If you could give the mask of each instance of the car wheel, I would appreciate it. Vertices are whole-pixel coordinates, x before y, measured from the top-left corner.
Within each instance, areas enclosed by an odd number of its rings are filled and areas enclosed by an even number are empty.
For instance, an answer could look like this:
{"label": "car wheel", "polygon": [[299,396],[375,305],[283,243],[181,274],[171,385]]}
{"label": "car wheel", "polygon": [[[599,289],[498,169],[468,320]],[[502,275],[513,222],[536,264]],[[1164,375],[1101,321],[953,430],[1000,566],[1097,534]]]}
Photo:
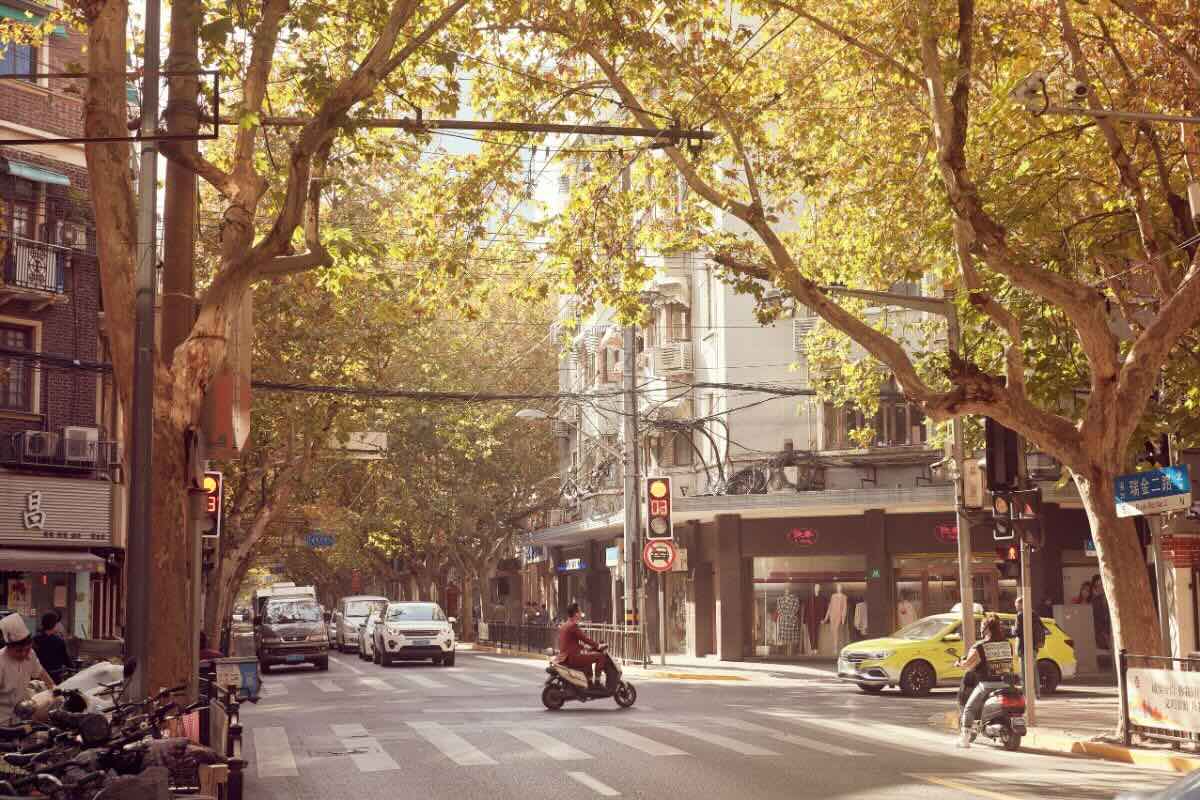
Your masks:
{"label": "car wheel", "polygon": [[917,660],[906,665],[901,674],[899,683],[901,691],[905,696],[914,697],[927,696],[936,685],[936,674],[932,666],[927,661]]}
{"label": "car wheel", "polygon": [[319,671],[327,671],[329,668],[329,661],[328,657],[319,659],[314,662],[315,667]]}
{"label": "car wheel", "polygon": [[438,666],[442,665],[443,661],[443,656],[436,656],[432,658],[433,665]]}
{"label": "car wheel", "polygon": [[1056,690],[1061,681],[1061,672],[1057,665],[1052,661],[1048,659],[1043,659],[1038,662],[1038,669],[1040,684],[1040,689],[1043,694],[1053,694]]}
{"label": "car wheel", "polygon": [[872,694],[878,694],[883,690],[884,686],[880,684],[876,684],[858,683],[857,686],[861,692]]}
{"label": "car wheel", "polygon": [[554,711],[561,709],[564,703],[565,699],[563,692],[555,686],[548,685],[543,689],[542,696],[543,705],[549,710]]}
{"label": "car wheel", "polygon": [[453,667],[455,664],[455,653],[451,651],[451,653],[443,656],[441,660],[442,665],[449,667]]}

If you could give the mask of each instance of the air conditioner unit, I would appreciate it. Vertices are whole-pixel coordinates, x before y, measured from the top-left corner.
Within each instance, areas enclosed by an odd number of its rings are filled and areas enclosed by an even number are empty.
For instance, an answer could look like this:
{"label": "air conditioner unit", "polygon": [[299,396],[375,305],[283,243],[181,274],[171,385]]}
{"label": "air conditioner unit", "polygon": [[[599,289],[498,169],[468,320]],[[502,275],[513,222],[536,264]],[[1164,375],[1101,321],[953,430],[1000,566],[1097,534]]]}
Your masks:
{"label": "air conditioner unit", "polygon": [[59,434],[44,431],[28,430],[23,433],[22,453],[25,458],[48,459],[56,455],[59,438]]}
{"label": "air conditioner unit", "polygon": [[62,433],[65,460],[72,463],[96,463],[97,454],[98,430],[92,427],[64,427]]}
{"label": "air conditioner unit", "polygon": [[693,371],[692,343],[680,341],[667,344],[660,347],[657,360],[663,373],[679,373],[684,372],[689,373]]}

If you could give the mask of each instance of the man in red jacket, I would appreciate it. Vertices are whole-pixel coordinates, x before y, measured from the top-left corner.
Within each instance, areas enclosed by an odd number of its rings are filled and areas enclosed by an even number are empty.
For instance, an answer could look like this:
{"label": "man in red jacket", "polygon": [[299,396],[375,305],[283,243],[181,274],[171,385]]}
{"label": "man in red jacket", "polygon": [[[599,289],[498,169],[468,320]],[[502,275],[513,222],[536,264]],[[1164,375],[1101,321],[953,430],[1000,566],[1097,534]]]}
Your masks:
{"label": "man in red jacket", "polygon": [[[568,620],[560,626],[558,638],[559,661],[567,666],[581,670],[587,675],[590,686],[595,687],[594,667],[598,665],[606,670],[606,683],[611,683],[608,667],[609,660],[607,655],[601,651],[603,646],[591,639],[579,628],[578,623],[583,615],[577,603],[573,602],[567,608]],[[584,652],[583,645],[592,648],[592,652]]]}

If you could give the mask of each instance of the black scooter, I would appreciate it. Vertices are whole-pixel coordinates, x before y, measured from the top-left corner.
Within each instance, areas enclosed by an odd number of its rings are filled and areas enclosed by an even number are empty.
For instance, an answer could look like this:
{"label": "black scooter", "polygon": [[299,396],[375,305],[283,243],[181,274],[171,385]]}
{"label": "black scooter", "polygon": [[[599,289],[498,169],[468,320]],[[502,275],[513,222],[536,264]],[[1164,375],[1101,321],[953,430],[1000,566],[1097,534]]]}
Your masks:
{"label": "black scooter", "polygon": [[970,737],[972,740],[981,735],[1001,744],[1006,750],[1014,751],[1019,749],[1022,738],[1027,732],[1025,716],[1026,702],[1022,690],[1016,686],[1016,676],[1010,673],[1004,676],[1005,684],[992,689],[986,697],[979,719],[975,721]]}
{"label": "black scooter", "polygon": [[[592,700],[612,698],[621,708],[629,708],[636,702],[637,694],[635,687],[628,681],[623,680],[620,663],[608,656],[615,681],[615,690],[605,686],[591,687],[585,673],[558,662],[553,651],[546,651],[552,656],[546,669],[548,676],[542,692],[542,702],[548,710],[558,710],[568,701],[588,702]],[[606,647],[602,644],[596,652],[604,652]]]}

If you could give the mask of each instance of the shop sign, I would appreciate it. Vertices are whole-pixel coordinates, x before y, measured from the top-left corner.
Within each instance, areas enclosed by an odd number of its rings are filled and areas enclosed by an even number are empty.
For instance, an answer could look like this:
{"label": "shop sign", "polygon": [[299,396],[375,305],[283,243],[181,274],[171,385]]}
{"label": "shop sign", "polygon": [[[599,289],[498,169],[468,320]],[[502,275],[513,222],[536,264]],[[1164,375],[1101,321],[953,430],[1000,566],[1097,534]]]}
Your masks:
{"label": "shop sign", "polygon": [[588,567],[587,562],[580,558],[571,558],[561,561],[556,567],[556,571],[561,572],[570,572],[584,570]]}
{"label": "shop sign", "polygon": [[545,548],[541,546],[526,545],[524,549],[524,559],[526,564],[531,564],[541,562],[545,560]]}
{"label": "shop sign", "polygon": [[958,540],[958,529],[957,525],[951,524],[940,524],[935,527],[935,535],[938,540],[945,543],[956,543]]}
{"label": "shop sign", "polygon": [[1096,557],[1097,555],[1094,539],[1090,536],[1085,540],[1084,551],[1086,557]]}
{"label": "shop sign", "polygon": [[788,540],[793,544],[803,546],[811,546],[816,544],[819,535],[815,529],[803,528],[793,528],[788,535]]}
{"label": "shop sign", "polygon": [[1130,723],[1137,726],[1200,734],[1200,672],[1188,672],[1162,669],[1130,668],[1126,674]]}
{"label": "shop sign", "polygon": [[617,566],[620,562],[620,546],[612,546],[605,549],[605,565],[610,568]]}
{"label": "shop sign", "polygon": [[112,484],[104,481],[36,476],[6,472],[0,482],[0,544],[74,544],[80,546],[106,545],[112,542]]}
{"label": "shop sign", "polygon": [[874,568],[870,570],[869,578],[874,579],[881,579],[881,570],[878,568]]}
{"label": "shop sign", "polygon": [[1114,485],[1117,517],[1126,517],[1185,510],[1191,506],[1191,489],[1187,466],[1176,466],[1119,476],[1114,481]]}

